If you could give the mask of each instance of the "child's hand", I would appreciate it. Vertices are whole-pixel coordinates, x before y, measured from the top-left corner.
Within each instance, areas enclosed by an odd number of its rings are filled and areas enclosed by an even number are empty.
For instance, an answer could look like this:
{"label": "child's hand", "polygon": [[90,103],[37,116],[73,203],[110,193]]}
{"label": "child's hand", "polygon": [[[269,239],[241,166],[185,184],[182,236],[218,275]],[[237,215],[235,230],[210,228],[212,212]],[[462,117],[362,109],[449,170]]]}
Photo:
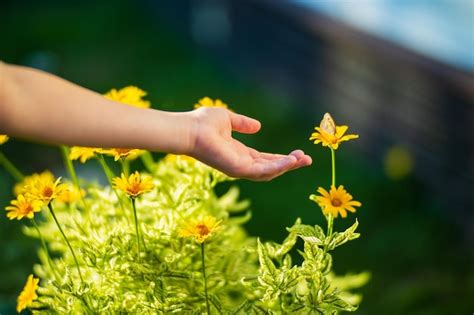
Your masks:
{"label": "child's hand", "polygon": [[312,161],[310,157],[300,150],[296,150],[288,155],[264,153],[248,147],[242,143],[232,138],[232,131],[249,134],[253,134],[259,131],[261,126],[260,122],[251,118],[237,114],[223,108],[209,107],[203,107],[191,112],[193,119],[192,129],[190,132],[190,146],[188,154],[202,161],[207,164],[220,170],[229,176],[254,180],[263,181],[270,180],[290,170],[310,165]]}
{"label": "child's hand", "polygon": [[311,164],[311,158],[298,149],[287,155],[261,153],[232,138],[232,131],[250,134],[256,133],[260,128],[260,123],[253,119],[219,108],[204,107],[188,113],[175,113],[150,109],[138,108],[109,100],[98,94],[75,85],[62,79],[38,70],[0,63],[0,134],[4,133],[16,137],[36,140],[48,143],[94,147],[136,148],[156,151],[190,155],[219,170],[230,176],[255,180],[269,180],[290,170]]}

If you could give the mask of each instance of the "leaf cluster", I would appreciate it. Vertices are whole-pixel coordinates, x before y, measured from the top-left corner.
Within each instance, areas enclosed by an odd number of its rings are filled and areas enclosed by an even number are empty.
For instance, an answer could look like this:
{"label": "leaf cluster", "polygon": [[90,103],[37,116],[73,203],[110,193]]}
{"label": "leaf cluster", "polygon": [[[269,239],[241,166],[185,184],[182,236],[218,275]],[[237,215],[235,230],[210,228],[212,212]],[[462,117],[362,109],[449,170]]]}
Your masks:
{"label": "leaf cluster", "polygon": [[[343,244],[358,237],[357,221],[345,231],[327,237],[321,227],[304,225],[299,219],[288,230],[288,236],[281,244],[261,241],[248,235],[242,225],[250,219],[249,201],[239,199],[239,189],[234,186],[220,197],[213,190],[219,182],[233,180],[223,174],[195,160],[177,156],[172,159],[164,159],[154,165],[149,174],[153,179],[155,189],[137,199],[136,204],[144,246],[140,258],[136,256],[137,246],[131,201],[124,196],[117,196],[112,189],[92,182],[81,181],[81,186],[87,190],[86,207],[76,204],[54,204],[57,217],[76,252],[85,282],[81,282],[72,256],[50,216],[44,214],[40,223],[40,230],[47,243],[53,261],[49,261],[44,250],[39,251],[40,263],[35,266],[35,272],[41,279],[38,299],[31,308],[33,313],[50,314],[115,314],[119,313],[150,314],[178,313],[183,314],[200,314],[206,312],[200,245],[192,240],[179,236],[179,229],[192,218],[211,215],[222,221],[220,230],[206,242],[206,266],[208,293],[212,313],[221,314],[334,314],[340,311],[354,311],[361,297],[347,291],[365,284],[369,277],[365,274],[337,278],[331,271],[332,263],[330,251]],[[294,249],[298,239],[304,241],[304,250],[298,252],[304,258],[301,265],[294,265],[290,252]],[[38,237],[35,229],[25,227],[25,233],[33,237]]]}

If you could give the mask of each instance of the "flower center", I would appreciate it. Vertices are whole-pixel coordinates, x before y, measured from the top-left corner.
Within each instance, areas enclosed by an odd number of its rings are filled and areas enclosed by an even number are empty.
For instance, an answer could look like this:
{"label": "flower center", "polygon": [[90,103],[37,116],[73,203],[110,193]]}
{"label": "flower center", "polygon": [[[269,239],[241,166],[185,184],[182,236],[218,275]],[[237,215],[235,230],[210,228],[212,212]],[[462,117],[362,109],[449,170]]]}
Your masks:
{"label": "flower center", "polygon": [[136,195],[137,194],[141,191],[141,188],[140,183],[131,183],[128,188],[128,191],[132,194]]}
{"label": "flower center", "polygon": [[43,196],[49,198],[51,197],[53,193],[53,189],[50,187],[45,187],[43,190]]}
{"label": "flower center", "polygon": [[210,232],[209,228],[204,224],[197,224],[196,228],[197,228],[199,235],[204,236],[208,235]]}
{"label": "flower center", "polygon": [[340,207],[342,204],[341,200],[337,198],[333,198],[332,200],[331,198],[331,204],[336,207]]}
{"label": "flower center", "polygon": [[24,206],[23,209],[21,209],[22,214],[28,214],[33,211],[32,207],[29,203],[28,205]]}

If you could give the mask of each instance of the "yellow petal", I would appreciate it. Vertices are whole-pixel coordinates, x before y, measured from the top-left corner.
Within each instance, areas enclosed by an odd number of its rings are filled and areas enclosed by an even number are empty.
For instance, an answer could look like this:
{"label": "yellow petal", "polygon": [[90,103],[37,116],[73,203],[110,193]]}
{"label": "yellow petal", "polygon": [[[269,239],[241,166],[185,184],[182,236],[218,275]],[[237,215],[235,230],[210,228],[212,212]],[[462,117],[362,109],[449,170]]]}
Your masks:
{"label": "yellow petal", "polygon": [[317,193],[318,192],[325,197],[329,197],[330,196],[329,192],[327,192],[324,188],[320,187],[317,189]]}
{"label": "yellow petal", "polygon": [[336,135],[334,135],[338,138],[341,138],[345,133],[348,129],[348,126],[344,125],[340,125],[342,126],[336,126]]}

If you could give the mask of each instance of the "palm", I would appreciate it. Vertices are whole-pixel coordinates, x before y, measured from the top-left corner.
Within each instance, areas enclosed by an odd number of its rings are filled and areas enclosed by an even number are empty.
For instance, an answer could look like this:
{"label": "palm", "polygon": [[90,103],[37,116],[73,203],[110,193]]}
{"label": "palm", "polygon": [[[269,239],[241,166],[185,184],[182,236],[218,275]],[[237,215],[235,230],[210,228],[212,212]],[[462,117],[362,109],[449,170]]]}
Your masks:
{"label": "palm", "polygon": [[282,174],[287,171],[311,164],[311,158],[307,156],[300,150],[293,151],[290,155],[263,153],[247,146],[232,137],[232,131],[251,134],[258,132],[260,128],[260,122],[252,119],[223,109],[213,108],[203,108],[196,111],[200,121],[195,144],[195,156],[205,163],[218,169],[231,176],[236,177],[246,178],[254,180],[269,180]]}

